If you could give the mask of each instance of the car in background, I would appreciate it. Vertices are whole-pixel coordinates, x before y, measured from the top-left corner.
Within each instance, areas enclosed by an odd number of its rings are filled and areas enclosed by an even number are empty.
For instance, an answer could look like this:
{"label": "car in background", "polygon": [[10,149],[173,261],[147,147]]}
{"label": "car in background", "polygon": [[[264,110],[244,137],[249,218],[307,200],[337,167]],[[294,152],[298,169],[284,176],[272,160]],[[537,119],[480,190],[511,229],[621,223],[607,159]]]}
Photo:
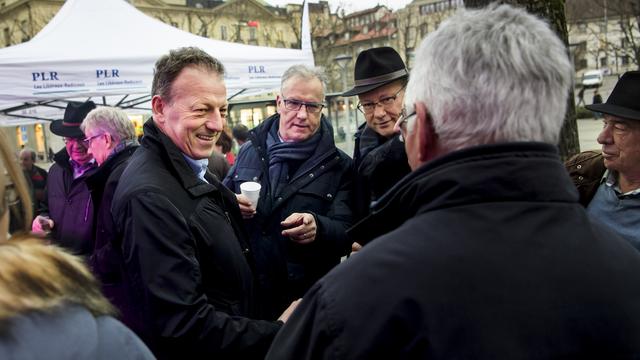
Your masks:
{"label": "car in background", "polygon": [[604,77],[602,70],[590,70],[585,72],[584,73],[582,79],[582,86],[585,88],[596,88],[602,86]]}

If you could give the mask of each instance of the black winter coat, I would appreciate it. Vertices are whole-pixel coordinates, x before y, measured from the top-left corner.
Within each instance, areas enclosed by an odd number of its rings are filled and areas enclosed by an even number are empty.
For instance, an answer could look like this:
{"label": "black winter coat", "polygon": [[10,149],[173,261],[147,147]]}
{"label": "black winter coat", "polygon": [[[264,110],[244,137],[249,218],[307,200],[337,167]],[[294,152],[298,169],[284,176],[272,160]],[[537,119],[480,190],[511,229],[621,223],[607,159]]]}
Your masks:
{"label": "black winter coat", "polygon": [[73,180],[73,170],[69,161],[70,158],[65,147],[54,156],[55,162],[49,170],[45,198],[40,215],[49,216],[54,222],[54,226],[51,230],[51,236],[53,243],[63,247],[78,255],[84,255],[88,256],[92,253],[94,243],[93,234],[94,208],[90,193],[85,181],[87,177],[93,173],[95,169],[89,170],[79,177]]}
{"label": "black winter coat", "polygon": [[199,179],[189,166],[180,151],[169,138],[159,131],[152,119],[145,123],[142,145],[130,159],[114,195],[112,213],[121,243],[126,285],[131,291],[131,305],[137,316],[133,319],[124,319],[147,343],[158,358],[235,358],[239,359],[262,358],[279,327],[280,323],[249,319],[255,314],[254,306],[253,276],[250,265],[250,252],[241,227],[241,217],[235,196],[210,174],[206,174],[207,183]]}
{"label": "black winter coat", "polygon": [[[349,252],[351,243],[345,232],[351,224],[351,210],[348,203],[352,184],[352,161],[345,153],[336,148],[330,123],[322,116],[320,129],[322,137],[313,155],[300,166],[281,195],[274,199],[271,194],[268,173],[267,135],[273,123],[280,120],[277,113],[249,132],[250,141],[243,145],[229,174],[223,183],[235,192],[240,194],[240,184],[246,181],[259,181],[262,185],[256,216],[245,221],[255,256],[261,290],[261,302],[263,314],[270,317],[278,316],[294,300],[301,297],[313,284],[339,262],[341,257]],[[308,244],[298,244],[281,235],[283,229],[279,223],[294,212],[305,212],[314,214],[318,228],[315,241]]]}
{"label": "black winter coat", "polygon": [[538,143],[514,143],[470,148],[435,159],[405,178],[374,206],[372,215],[362,223],[364,237],[373,228],[379,237],[332,271],[312,288],[274,341],[266,359],[528,359],[637,358],[640,352],[640,287],[634,285],[640,283],[640,254],[627,242],[591,220],[578,202],[578,196],[558,157],[555,147]]}
{"label": "black winter coat", "polygon": [[115,191],[121,176],[127,165],[130,157],[137,149],[138,145],[132,145],[123,149],[108,159],[91,175],[86,179],[93,201],[96,215],[94,232],[95,236],[94,250],[89,259],[92,270],[101,282],[103,293],[119,310],[123,319],[131,319],[135,310],[130,307],[130,302],[126,301],[129,291],[124,287],[123,276],[123,261],[120,250],[120,241],[117,237],[116,230],[111,211],[111,207]]}
{"label": "black winter coat", "polygon": [[[399,134],[388,139],[376,133],[364,124],[355,135],[354,162],[354,185],[352,206],[354,213],[354,221],[357,222],[369,214],[371,203],[379,199],[400,180],[411,171],[403,143],[399,139]],[[364,239],[352,239],[364,245]]]}

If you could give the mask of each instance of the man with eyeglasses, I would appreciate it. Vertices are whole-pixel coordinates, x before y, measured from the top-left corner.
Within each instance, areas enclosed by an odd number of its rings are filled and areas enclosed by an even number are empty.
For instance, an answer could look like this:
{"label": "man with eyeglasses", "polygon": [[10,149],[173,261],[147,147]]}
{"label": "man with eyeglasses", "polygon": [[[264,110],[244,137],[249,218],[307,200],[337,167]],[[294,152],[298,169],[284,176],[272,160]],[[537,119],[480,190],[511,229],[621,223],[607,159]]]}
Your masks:
{"label": "man with eyeglasses", "polygon": [[79,255],[89,255],[93,248],[93,231],[94,207],[85,179],[96,170],[96,164],[92,155],[87,152],[87,148],[84,142],[85,136],[80,127],[81,123],[89,112],[96,107],[92,101],[80,102],[71,101],[66,107],[63,119],[54,121],[50,125],[51,132],[64,138],[65,147],[54,156],[54,163],[49,170],[46,189],[46,195],[40,210],[40,215],[33,220],[32,231],[38,233],[45,233],[50,231],[50,235],[53,242]]}
{"label": "man with eyeglasses", "polygon": [[608,229],[592,220],[578,202],[578,195],[559,158],[557,148],[574,73],[565,45],[545,21],[514,6],[492,4],[484,9],[460,9],[426,37],[417,50],[404,102],[407,115],[400,121],[412,172],[372,207],[372,214],[356,226],[377,236],[356,255],[341,264],[312,287],[274,341],[266,359],[479,359],[636,358],[640,352],[640,253]]}
{"label": "man with eyeglasses", "polygon": [[311,285],[340,261],[340,257],[348,253],[351,244],[345,232],[351,224],[351,211],[348,203],[352,184],[352,162],[348,155],[336,148],[331,125],[322,113],[324,94],[323,75],[318,69],[297,65],[286,70],[281,80],[281,92],[276,99],[278,112],[249,132],[249,141],[241,149],[233,166],[223,183],[238,194],[242,182],[253,181],[262,184],[257,208],[244,195],[237,195],[256,260],[256,266],[261,293],[262,310],[267,317],[280,312],[293,300],[302,296]]}
{"label": "man with eyeglasses", "polygon": [[130,158],[138,148],[134,125],[123,110],[112,107],[105,106],[93,110],[86,116],[80,128],[86,136],[84,142],[89,154],[93,156],[99,167],[94,173],[87,177],[86,182],[91,194],[95,211],[94,240],[94,247],[88,261],[95,275],[100,281],[104,295],[119,309],[123,318],[129,319],[132,309],[122,302],[120,295],[127,290],[123,285],[121,268],[122,262],[118,248],[114,221],[111,212],[113,197],[122,174],[127,165]]}
{"label": "man with eyeglasses", "polygon": [[[410,172],[404,147],[394,129],[394,125],[401,113],[405,88],[409,74],[400,56],[392,47],[379,47],[363,51],[358,55],[354,71],[354,88],[342,94],[343,97],[357,95],[359,99],[358,110],[364,114],[366,122],[361,125],[355,136],[354,160],[355,166],[353,201],[354,220],[357,221],[369,214],[371,202],[377,200],[399,180]],[[360,245],[364,240],[355,239]],[[356,249],[360,246],[355,244]]]}

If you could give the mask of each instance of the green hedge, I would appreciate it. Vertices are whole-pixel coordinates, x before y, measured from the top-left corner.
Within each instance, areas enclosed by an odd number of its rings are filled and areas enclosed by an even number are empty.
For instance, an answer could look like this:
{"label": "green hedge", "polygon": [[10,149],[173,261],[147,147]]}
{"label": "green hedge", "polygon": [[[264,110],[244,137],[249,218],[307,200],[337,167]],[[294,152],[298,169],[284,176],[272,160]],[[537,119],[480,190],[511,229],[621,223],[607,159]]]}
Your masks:
{"label": "green hedge", "polygon": [[589,110],[584,107],[576,107],[576,115],[577,119],[594,118],[594,113],[590,110]]}

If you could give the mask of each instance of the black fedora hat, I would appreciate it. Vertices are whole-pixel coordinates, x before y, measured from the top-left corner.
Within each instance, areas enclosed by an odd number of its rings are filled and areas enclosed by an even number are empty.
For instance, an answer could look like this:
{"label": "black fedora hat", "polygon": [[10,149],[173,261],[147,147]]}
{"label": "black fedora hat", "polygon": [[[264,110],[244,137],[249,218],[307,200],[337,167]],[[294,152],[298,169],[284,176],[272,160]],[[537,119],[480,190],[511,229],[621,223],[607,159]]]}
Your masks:
{"label": "black fedora hat", "polygon": [[402,78],[407,77],[409,73],[403,61],[398,53],[392,47],[379,47],[362,51],[357,58],[354,71],[354,88],[342,94],[342,96],[352,96],[368,92]]}
{"label": "black fedora hat", "polygon": [[60,136],[72,138],[83,138],[84,134],[80,129],[80,125],[88,113],[97,107],[93,101],[80,102],[70,101],[66,107],[63,119],[53,121],[50,125],[51,132]]}
{"label": "black fedora hat", "polygon": [[616,84],[611,94],[605,103],[588,105],[587,104],[586,108],[593,111],[616,116],[622,118],[634,120],[640,120],[640,102],[637,95],[640,94],[640,71],[630,71],[623,74]]}

